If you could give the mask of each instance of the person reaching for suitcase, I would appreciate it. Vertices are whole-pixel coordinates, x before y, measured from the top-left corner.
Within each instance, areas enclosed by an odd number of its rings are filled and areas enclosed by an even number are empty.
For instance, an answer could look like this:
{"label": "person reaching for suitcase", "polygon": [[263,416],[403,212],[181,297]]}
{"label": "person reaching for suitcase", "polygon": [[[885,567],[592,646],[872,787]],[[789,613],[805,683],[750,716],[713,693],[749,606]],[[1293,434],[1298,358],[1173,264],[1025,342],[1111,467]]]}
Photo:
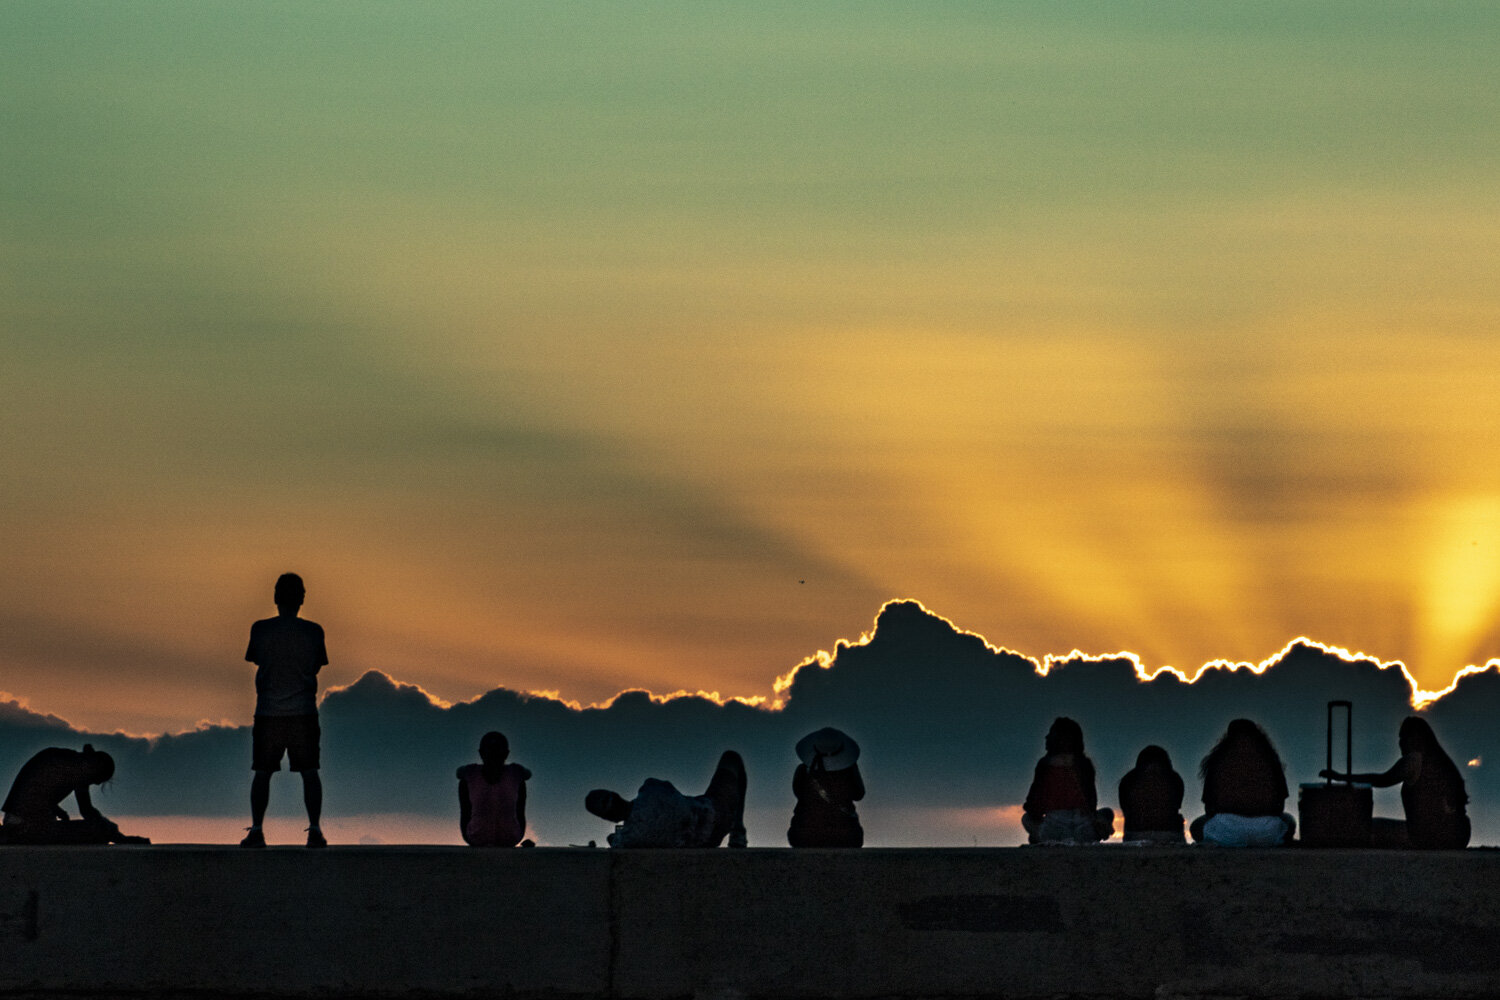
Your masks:
{"label": "person reaching for suitcase", "polygon": [[1471,830],[1466,811],[1467,796],[1461,772],[1441,746],[1427,721],[1413,715],[1403,720],[1398,733],[1398,744],[1402,756],[1390,769],[1379,773],[1341,773],[1328,768],[1320,772],[1320,777],[1384,787],[1400,784],[1405,821],[1377,818],[1372,821],[1371,845],[1375,847],[1409,847],[1421,849],[1459,849],[1468,845]]}

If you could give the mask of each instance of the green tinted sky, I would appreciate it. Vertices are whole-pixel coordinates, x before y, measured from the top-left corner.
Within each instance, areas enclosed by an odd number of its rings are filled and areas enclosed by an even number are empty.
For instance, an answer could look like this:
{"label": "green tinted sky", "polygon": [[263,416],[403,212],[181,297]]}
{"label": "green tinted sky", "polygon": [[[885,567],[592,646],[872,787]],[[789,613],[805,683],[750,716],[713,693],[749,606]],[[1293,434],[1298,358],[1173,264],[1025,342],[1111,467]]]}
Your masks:
{"label": "green tinted sky", "polygon": [[242,635],[284,568],[308,577],[308,613],[329,627],[335,683],[374,666],[455,699],[501,684],[599,699],[628,684],[758,695],[803,656],[866,627],[883,599],[912,596],[994,641],[1034,654],[1132,649],[1153,665],[1268,657],[1298,633],[1407,662],[1430,685],[1500,652],[1500,507],[1497,297],[1500,13],[1490,4],[7,4],[0,12],[0,496],[0,687],[78,722],[149,730],[249,714]]}

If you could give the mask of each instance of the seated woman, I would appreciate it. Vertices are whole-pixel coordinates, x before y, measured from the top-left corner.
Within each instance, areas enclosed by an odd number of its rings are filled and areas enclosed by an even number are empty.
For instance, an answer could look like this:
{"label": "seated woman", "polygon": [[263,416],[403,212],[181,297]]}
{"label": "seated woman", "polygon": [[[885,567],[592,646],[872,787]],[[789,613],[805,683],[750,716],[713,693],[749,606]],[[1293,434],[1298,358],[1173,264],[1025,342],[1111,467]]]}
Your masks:
{"label": "seated woman", "polygon": [[865,790],[857,764],[859,748],[855,741],[837,729],[825,728],[807,735],[796,744],[796,753],[801,761],[794,772],[793,789],[796,803],[787,836],[791,847],[862,847],[863,833],[854,803],[864,797]]}
{"label": "seated woman", "polygon": [[492,731],[482,736],[478,750],[482,763],[462,765],[457,771],[461,834],[467,844],[478,847],[496,847],[533,846],[531,841],[522,841],[525,832],[526,783],[532,773],[520,764],[506,762],[509,751],[508,739],[500,732]]}
{"label": "seated woman", "polygon": [[1097,807],[1095,768],[1084,751],[1083,735],[1078,722],[1066,717],[1059,717],[1054,721],[1045,739],[1046,753],[1036,766],[1033,780],[1024,804],[1022,822],[1031,843],[1094,843],[1109,837],[1113,831],[1113,810]]}
{"label": "seated woman", "polygon": [[1283,846],[1291,841],[1296,827],[1294,818],[1284,810],[1288,793],[1282,760],[1264,731],[1253,720],[1233,719],[1221,739],[1202,761],[1199,774],[1203,784],[1204,815],[1191,824],[1193,840],[1220,846],[1247,847]]}
{"label": "seated woman", "polygon": [[1460,849],[1467,846],[1470,836],[1470,821],[1466,814],[1467,796],[1461,772],[1440,745],[1426,720],[1413,716],[1403,720],[1397,735],[1401,758],[1386,772],[1344,774],[1326,769],[1320,772],[1321,777],[1385,787],[1400,783],[1405,821],[1377,818],[1372,822],[1371,845],[1375,847],[1411,847],[1421,849]]}
{"label": "seated woman", "polygon": [[1156,745],[1148,745],[1140,751],[1134,768],[1123,777],[1119,784],[1119,800],[1124,822],[1123,841],[1169,844],[1185,844],[1184,819],[1180,811],[1184,794],[1184,781],[1173,767],[1166,749]]}
{"label": "seated woman", "polygon": [[[115,764],[110,755],[85,744],[82,752],[55,746],[38,751],[20,769],[2,806],[4,816],[0,834],[5,842],[16,844],[149,844],[148,838],[123,835],[116,824],[108,819],[93,806],[88,786],[102,784],[114,776]],[[74,796],[81,818],[74,821],[60,804],[70,793]]]}

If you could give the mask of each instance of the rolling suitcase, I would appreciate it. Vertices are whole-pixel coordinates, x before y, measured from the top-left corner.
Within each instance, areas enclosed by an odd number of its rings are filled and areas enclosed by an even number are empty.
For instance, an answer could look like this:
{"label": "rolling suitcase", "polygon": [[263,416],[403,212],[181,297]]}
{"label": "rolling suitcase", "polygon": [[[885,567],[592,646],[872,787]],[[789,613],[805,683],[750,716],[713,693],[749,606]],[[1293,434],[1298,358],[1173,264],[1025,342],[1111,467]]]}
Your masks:
{"label": "rolling suitcase", "polygon": [[[1323,783],[1303,783],[1299,790],[1299,820],[1301,845],[1311,847],[1369,847],[1373,806],[1373,794],[1370,786],[1326,779]],[[1345,700],[1334,700],[1327,704],[1327,769],[1333,769],[1334,717],[1336,707],[1344,708],[1346,721],[1345,734],[1346,764],[1343,774],[1352,772],[1352,702]]]}

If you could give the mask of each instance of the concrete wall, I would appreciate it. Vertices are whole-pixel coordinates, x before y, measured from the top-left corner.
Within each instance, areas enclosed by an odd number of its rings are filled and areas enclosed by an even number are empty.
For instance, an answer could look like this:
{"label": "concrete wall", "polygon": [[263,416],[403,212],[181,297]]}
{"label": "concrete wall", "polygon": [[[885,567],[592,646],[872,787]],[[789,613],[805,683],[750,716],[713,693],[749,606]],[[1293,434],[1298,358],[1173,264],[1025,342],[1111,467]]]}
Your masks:
{"label": "concrete wall", "polygon": [[1105,997],[1278,996],[1420,997],[1500,995],[1500,852],[1486,850],[1427,855],[1380,852],[1085,849],[631,852],[555,849],[503,852],[414,847],[243,850],[220,847],[63,848],[0,848],[0,991],[12,995],[51,993],[348,996],[404,995],[661,998]]}

